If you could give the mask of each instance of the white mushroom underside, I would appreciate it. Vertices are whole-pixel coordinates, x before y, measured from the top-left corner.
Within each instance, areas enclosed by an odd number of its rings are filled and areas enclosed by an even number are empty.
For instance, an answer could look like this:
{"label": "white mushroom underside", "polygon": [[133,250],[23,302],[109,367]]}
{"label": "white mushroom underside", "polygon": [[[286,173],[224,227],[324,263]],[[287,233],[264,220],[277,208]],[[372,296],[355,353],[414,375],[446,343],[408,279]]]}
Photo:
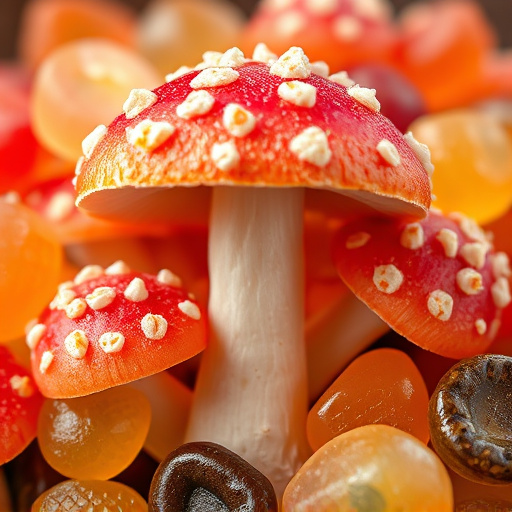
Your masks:
{"label": "white mushroom underside", "polygon": [[303,272],[303,191],[299,189],[282,189],[218,187],[214,190],[210,223],[209,254],[210,289],[209,307],[210,335],[209,345],[203,354],[186,441],[206,440],[219,443],[239,454],[269,478],[280,497],[289,480],[297,471],[307,456],[305,429],[307,398],[304,327]]}

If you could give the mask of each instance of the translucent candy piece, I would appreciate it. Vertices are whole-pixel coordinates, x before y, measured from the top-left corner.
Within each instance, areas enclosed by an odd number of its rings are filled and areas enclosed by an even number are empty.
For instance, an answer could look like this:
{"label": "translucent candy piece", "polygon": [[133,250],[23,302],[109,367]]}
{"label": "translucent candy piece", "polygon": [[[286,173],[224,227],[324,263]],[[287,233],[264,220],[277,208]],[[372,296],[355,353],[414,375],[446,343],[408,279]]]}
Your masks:
{"label": "translucent candy piece", "polygon": [[36,69],[47,56],[58,47],[76,39],[93,38],[105,38],[127,46],[134,46],[136,22],[135,13],[121,2],[114,0],[32,0],[25,3],[18,40],[20,57],[24,64],[32,70]]}
{"label": "translucent candy piece", "polygon": [[26,324],[39,314],[52,297],[59,281],[62,264],[62,249],[48,226],[24,205],[0,200],[0,343],[24,336]]}
{"label": "translucent candy piece", "polygon": [[410,433],[426,444],[429,438],[427,417],[428,397],[427,389],[420,373],[410,358],[404,353],[396,349],[384,348],[368,352],[358,357],[347,367],[327,390],[309,412],[307,423],[308,439],[312,448],[316,450],[339,434],[360,426],[379,423],[393,426]]}
{"label": "translucent candy piece", "polygon": [[235,45],[239,39],[245,20],[241,11],[234,3],[222,0],[154,0],[147,3],[146,7],[141,16],[138,28],[137,46],[140,52],[148,58],[163,75],[170,74],[183,65],[192,67],[201,62],[203,53],[207,51],[225,51]]}
{"label": "translucent candy piece", "polygon": [[84,39],[71,42],[57,49],[48,56],[38,69],[34,81],[32,101],[32,125],[36,136],[41,144],[61,158],[75,162],[83,154],[82,142],[99,124],[108,124],[121,113],[123,104],[132,89],[137,88],[151,89],[162,83],[162,78],[149,62],[134,51],[113,42],[103,39]]}
{"label": "translucent candy piece", "polygon": [[278,508],[274,490],[269,480],[246,461],[233,452],[218,444],[207,442],[186,443],[170,453],[160,465],[154,476],[150,490],[149,505],[152,512],[191,512],[241,510],[248,512],[277,512]]}
{"label": "translucent candy piece", "polygon": [[417,140],[427,145],[430,149],[432,162],[435,168],[432,179],[434,197],[433,206],[447,212],[461,212],[481,223],[487,223],[497,218],[507,211],[512,201],[512,142],[504,127],[495,117],[473,109],[459,109],[421,117],[412,123],[409,129]]}
{"label": "translucent candy piece", "polygon": [[424,512],[452,512],[453,500],[451,483],[446,469],[435,453],[410,434],[386,425],[370,425],[353,429],[331,440],[313,454],[292,479],[286,488],[283,499],[283,512],[351,512],[355,510],[378,512],[397,510],[420,510]]}
{"label": "translucent candy piece", "polygon": [[150,422],[150,404],[142,392],[129,387],[122,386],[84,397],[64,400],[47,400],[41,410],[38,426],[38,439],[41,450],[47,462],[55,469],[67,477],[83,480],[104,480],[114,477],[130,465],[142,447],[148,431]]}
{"label": "translucent candy piece", "polygon": [[53,487],[41,495],[32,506],[32,512],[84,512],[147,512],[147,503],[136,491],[125,485],[114,481],[81,481],[67,480]]}

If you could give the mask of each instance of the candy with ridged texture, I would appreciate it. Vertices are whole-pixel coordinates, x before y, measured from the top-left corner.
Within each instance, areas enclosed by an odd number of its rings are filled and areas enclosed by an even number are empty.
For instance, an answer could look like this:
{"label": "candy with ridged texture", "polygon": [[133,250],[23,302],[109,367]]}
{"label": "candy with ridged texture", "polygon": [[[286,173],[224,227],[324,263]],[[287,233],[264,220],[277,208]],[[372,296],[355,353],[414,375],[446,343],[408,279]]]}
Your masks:
{"label": "candy with ridged texture", "polygon": [[148,432],[151,415],[149,402],[143,393],[130,387],[122,386],[84,397],[64,400],[47,400],[43,406],[38,420],[38,440],[43,456],[52,467],[67,477],[82,480],[106,480],[115,476],[129,466],[141,449]]}
{"label": "candy with ridged texture", "polygon": [[315,404],[308,414],[307,427],[308,439],[312,448],[316,450],[339,434],[360,426],[379,423],[393,426],[410,433],[426,444],[429,438],[427,418],[428,394],[423,378],[412,361],[404,352],[389,348],[381,348],[366,353],[356,358],[340,375]]}
{"label": "candy with ridged texture", "polygon": [[425,512],[452,512],[453,500],[452,488],[447,471],[436,454],[412,435],[387,425],[368,425],[350,430],[334,438],[313,454],[292,479],[285,490],[283,501],[283,512],[350,512],[354,510],[381,512],[396,510],[421,510]]}
{"label": "candy with ridged texture", "polygon": [[512,357],[495,354],[484,354],[461,360],[453,366],[440,381],[430,400],[429,407],[429,422],[432,444],[443,461],[455,472],[472,481],[494,485],[506,485],[512,483],[512,443],[510,433],[512,426],[512,412],[510,408],[510,397],[512,393]]}
{"label": "candy with ridged texture", "polygon": [[512,203],[512,139],[508,136],[505,126],[493,115],[474,109],[467,108],[447,111],[418,118],[409,127],[415,138],[429,147],[435,171],[432,177],[434,199],[432,205],[446,212],[461,212],[484,224],[498,218],[507,211]]}
{"label": "candy with ridged texture", "polygon": [[62,251],[60,245],[48,225],[26,207],[19,203],[2,199],[0,203],[0,343],[20,337],[24,334],[26,324],[43,309],[46,303],[50,300],[59,281],[62,263]]}
{"label": "candy with ridged texture", "polygon": [[147,512],[147,503],[136,491],[121,483],[110,481],[85,481],[67,480],[55,486],[41,495],[32,506],[31,512],[59,512],[63,511],[70,512]]}
{"label": "candy with ridged texture", "polygon": [[250,512],[277,512],[278,508],[275,492],[269,480],[241,457],[221,445],[209,442],[194,442],[185,444],[170,453],[157,469],[152,482],[149,499],[149,511],[154,512],[198,512],[207,511],[224,512],[239,510]]}

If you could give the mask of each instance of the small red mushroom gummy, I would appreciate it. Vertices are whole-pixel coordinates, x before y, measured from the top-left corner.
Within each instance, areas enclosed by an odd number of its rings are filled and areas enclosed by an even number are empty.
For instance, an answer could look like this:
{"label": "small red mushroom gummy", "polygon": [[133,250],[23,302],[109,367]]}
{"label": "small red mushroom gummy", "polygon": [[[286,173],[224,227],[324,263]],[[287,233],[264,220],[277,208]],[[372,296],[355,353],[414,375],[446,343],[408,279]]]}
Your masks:
{"label": "small red mushroom gummy", "polygon": [[501,311],[511,301],[508,278],[510,271],[506,254],[494,250],[488,235],[472,220],[460,214],[444,215],[432,209],[427,218],[416,222],[392,221],[381,218],[364,218],[348,224],[339,231],[335,244],[335,257],[339,274],[352,291],[396,331],[417,345],[443,356],[454,358],[468,357],[486,351],[499,329]]}
{"label": "small red mushroom gummy", "polygon": [[169,270],[161,270],[156,276],[132,271],[121,261],[105,269],[95,264],[83,268],[72,282],[63,283],[54,298],[27,335],[27,342],[32,351],[32,367],[35,378],[44,396],[55,398],[68,398],[86,395],[160,372],[201,352],[206,345],[206,328],[203,314],[196,301],[181,287],[179,279]]}

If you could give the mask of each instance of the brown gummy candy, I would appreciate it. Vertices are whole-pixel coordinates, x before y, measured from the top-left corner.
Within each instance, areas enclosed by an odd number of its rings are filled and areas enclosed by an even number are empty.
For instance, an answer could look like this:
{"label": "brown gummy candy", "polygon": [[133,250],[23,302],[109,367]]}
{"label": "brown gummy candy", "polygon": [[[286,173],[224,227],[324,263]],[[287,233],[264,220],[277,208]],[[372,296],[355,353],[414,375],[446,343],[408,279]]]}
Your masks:
{"label": "brown gummy candy", "polygon": [[191,442],[183,445],[171,452],[158,468],[153,478],[149,496],[149,512],[199,512],[207,510],[213,512],[228,512],[239,510],[250,512],[277,512],[278,508],[275,492],[269,480],[245,460],[233,452],[222,446],[211,442]]}
{"label": "brown gummy candy", "polygon": [[429,407],[429,422],[432,444],[439,455],[452,470],[464,477],[475,482],[491,484],[512,484],[512,409],[511,405],[512,389],[512,358],[503,355],[485,354],[462,360],[451,368],[440,380],[430,400]]}

